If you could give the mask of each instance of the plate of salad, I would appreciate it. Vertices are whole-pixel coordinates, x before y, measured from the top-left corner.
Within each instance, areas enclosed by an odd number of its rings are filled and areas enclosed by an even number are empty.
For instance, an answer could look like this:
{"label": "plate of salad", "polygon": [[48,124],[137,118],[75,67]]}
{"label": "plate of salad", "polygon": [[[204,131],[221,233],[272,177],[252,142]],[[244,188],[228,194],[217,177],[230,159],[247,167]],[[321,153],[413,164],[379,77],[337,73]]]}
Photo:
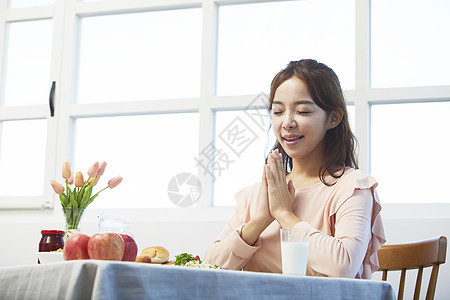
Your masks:
{"label": "plate of salad", "polygon": [[186,253],[182,253],[180,254],[175,256],[175,258],[174,265],[181,266],[198,268],[215,269],[220,269],[220,267],[216,265],[212,265],[206,262],[202,261],[198,255],[194,257],[192,254]]}

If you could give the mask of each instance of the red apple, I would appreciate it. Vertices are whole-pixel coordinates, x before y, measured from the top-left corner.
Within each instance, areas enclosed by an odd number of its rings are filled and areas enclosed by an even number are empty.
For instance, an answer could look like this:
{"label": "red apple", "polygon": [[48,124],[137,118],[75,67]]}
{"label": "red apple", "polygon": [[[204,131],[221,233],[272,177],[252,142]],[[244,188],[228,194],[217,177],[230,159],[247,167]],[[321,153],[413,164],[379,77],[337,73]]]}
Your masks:
{"label": "red apple", "polygon": [[63,254],[64,260],[72,260],[89,259],[88,250],[88,243],[90,239],[88,235],[81,233],[75,233],[68,238],[65,242]]}
{"label": "red apple", "polygon": [[123,258],[122,256],[122,261],[135,261],[137,256],[138,248],[138,247],[134,239],[130,235],[126,234],[120,234],[124,241],[125,246],[124,253]]}
{"label": "red apple", "polygon": [[116,260],[120,261],[123,257],[125,246],[124,242],[120,234],[114,233],[98,233],[93,235],[90,239],[88,243],[88,254],[91,259],[108,260]]}

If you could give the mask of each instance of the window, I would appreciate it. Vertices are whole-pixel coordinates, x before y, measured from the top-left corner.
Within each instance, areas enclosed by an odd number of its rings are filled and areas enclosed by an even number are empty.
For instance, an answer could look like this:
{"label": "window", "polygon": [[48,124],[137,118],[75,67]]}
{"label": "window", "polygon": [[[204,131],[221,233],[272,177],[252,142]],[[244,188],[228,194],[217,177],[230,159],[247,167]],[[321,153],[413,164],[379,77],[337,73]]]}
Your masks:
{"label": "window", "polygon": [[[361,169],[374,175],[378,181],[381,201],[385,203],[450,202],[449,198],[439,196],[439,186],[430,191],[429,187],[443,182],[446,144],[438,133],[447,127],[442,121],[450,108],[450,81],[444,71],[450,68],[449,21],[445,14],[450,9],[448,1],[365,0],[255,1],[216,0],[132,1],[88,0],[81,1],[27,0],[11,0],[0,6],[0,124],[0,208],[51,208],[58,200],[47,182],[59,178],[63,161],[71,161],[74,170],[85,172],[94,161],[108,161],[106,178],[121,175],[125,181],[113,192],[106,193],[92,206],[99,210],[119,208],[168,210],[181,216],[169,192],[201,194],[192,206],[198,215],[212,205],[224,211],[235,204],[233,195],[242,188],[260,180],[262,164],[274,141],[266,113],[267,96],[273,76],[291,60],[314,58],[332,67],[340,78],[348,104],[350,121],[359,141],[359,161]],[[172,192],[171,182],[193,177],[200,184],[195,190],[182,185]],[[409,192],[412,181],[396,175],[415,172],[414,194]],[[53,94],[54,116],[50,115],[49,96],[53,81],[56,88]],[[418,157],[424,157],[426,163],[417,163]]]}
{"label": "window", "polygon": [[355,133],[355,106],[353,105],[349,104],[347,105],[347,109],[348,117],[349,121],[352,132]]}
{"label": "window", "polygon": [[39,120],[4,121],[1,125],[1,130],[2,141],[0,149],[0,196],[38,196],[43,194],[44,186],[44,180],[45,160],[43,160],[46,151],[47,129],[46,131],[47,123],[45,119]]}
{"label": "window", "polygon": [[56,67],[60,62],[62,45],[54,42],[60,37],[60,31],[55,28],[62,28],[62,18],[57,16],[57,11],[63,7],[62,1],[57,5],[58,9],[52,9],[53,1],[27,1],[13,0],[8,2],[10,8],[2,5],[0,9],[0,38],[2,46],[0,50],[0,179],[0,208],[35,208],[52,207],[53,197],[48,183],[53,173],[56,144],[56,120],[50,116],[49,101],[50,90],[60,71]]}
{"label": "window", "polygon": [[48,103],[48,98],[50,87],[49,83],[50,77],[52,48],[53,28],[53,24],[52,20],[35,20],[31,21],[13,22],[7,25],[8,36],[6,55],[4,87],[4,106],[11,106],[35,105]]}
{"label": "window", "polygon": [[[448,19],[443,14],[450,9],[448,1],[432,1],[425,4],[421,1],[408,1],[398,0],[394,1],[374,0],[371,4],[371,86],[375,89],[367,95],[368,100],[366,105],[370,107],[370,126],[368,144],[370,141],[370,171],[378,179],[380,199],[385,203],[450,203],[442,189],[446,162],[445,157],[446,144],[438,132],[445,132],[444,114],[449,108],[449,103],[441,100],[450,100],[448,90],[449,80],[444,71],[450,67],[450,61],[446,54],[450,49],[448,39],[442,37],[450,35]],[[438,87],[447,85],[447,89]]]}
{"label": "window", "polygon": [[450,79],[447,71],[450,66],[450,58],[448,54],[450,50],[450,21],[447,16],[450,9],[450,2],[446,0],[420,1],[398,0],[394,1],[386,0],[372,0],[372,33],[371,37],[372,51],[372,86],[376,88],[450,85]]}
{"label": "window", "polygon": [[278,1],[266,3],[235,5],[225,5],[219,7],[217,92],[221,95],[257,94],[261,92],[268,92],[273,76],[290,61],[305,58],[314,58],[321,61],[326,61],[340,75],[344,88],[353,90],[355,83],[355,0],[327,1]]}
{"label": "window", "polygon": [[371,149],[372,153],[371,166],[372,173],[378,180],[380,184],[379,189],[380,196],[383,201],[393,203],[442,203],[450,200],[446,193],[447,173],[447,167],[450,163],[448,156],[449,147],[445,133],[449,131],[450,127],[447,121],[450,110],[450,102],[424,102],[422,103],[390,104],[380,104],[371,106],[372,116]]}
{"label": "window", "polygon": [[149,12],[90,17],[82,18],[80,24],[81,39],[80,44],[78,86],[78,103],[134,101],[198,97],[200,93],[201,25],[201,9],[187,9]]}
{"label": "window", "polygon": [[105,160],[108,164],[105,174],[99,181],[100,188],[107,185],[107,179],[120,175],[124,178],[123,184],[112,192],[108,192],[107,197],[102,197],[92,203],[92,207],[109,208],[139,208],[162,207],[176,207],[170,200],[168,196],[169,189],[168,185],[172,178],[182,173],[197,174],[196,163],[194,159],[198,148],[198,113],[179,113],[177,114],[164,114],[92,118],[81,118],[76,120],[75,153],[74,161],[76,169],[85,173],[93,162]]}

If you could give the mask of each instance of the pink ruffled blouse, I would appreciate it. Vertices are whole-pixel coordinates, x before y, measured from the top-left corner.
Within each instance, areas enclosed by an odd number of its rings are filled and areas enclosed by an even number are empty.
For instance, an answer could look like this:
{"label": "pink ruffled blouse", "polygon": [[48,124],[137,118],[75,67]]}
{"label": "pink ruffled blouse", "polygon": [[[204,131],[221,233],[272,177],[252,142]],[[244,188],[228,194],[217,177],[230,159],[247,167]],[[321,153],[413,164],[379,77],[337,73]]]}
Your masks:
{"label": "pink ruffled blouse", "polygon": [[[300,241],[309,241],[307,275],[314,276],[346,277],[351,278],[364,278],[369,279],[379,266],[376,252],[386,241],[380,213],[381,207],[376,191],[377,182],[373,177],[355,169],[347,168],[343,176],[337,180],[333,186],[326,186],[321,181],[309,187],[296,190],[293,212],[302,220],[294,226],[304,233]],[[277,221],[272,222],[260,236],[253,246],[247,244],[241,237],[241,229],[258,210],[260,198],[260,183],[245,188],[236,194],[237,205],[234,213],[223,230],[218,239],[206,252],[204,261],[230,269],[281,273],[281,261],[280,226]],[[336,180],[329,176],[326,180]]]}

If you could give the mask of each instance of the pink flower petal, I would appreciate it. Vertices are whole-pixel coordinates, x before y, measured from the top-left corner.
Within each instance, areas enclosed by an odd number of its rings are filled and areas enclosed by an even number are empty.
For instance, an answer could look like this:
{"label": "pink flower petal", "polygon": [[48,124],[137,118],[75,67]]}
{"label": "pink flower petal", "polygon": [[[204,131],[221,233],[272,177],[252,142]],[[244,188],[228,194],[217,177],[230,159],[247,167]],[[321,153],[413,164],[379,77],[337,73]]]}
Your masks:
{"label": "pink flower petal", "polygon": [[98,177],[102,176],[105,170],[107,163],[104,161],[102,161],[99,165],[99,167],[97,175]]}
{"label": "pink flower petal", "polygon": [[75,186],[78,187],[82,187],[84,183],[84,179],[82,174],[81,172],[77,172],[75,176]]}
{"label": "pink flower petal", "polygon": [[61,194],[64,192],[64,187],[59,183],[53,180],[50,181],[52,187],[56,194],[60,195]]}
{"label": "pink flower petal", "polygon": [[121,176],[117,176],[113,178],[108,181],[108,185],[111,189],[115,187],[119,184],[120,184],[123,179]]}
{"label": "pink flower petal", "polygon": [[71,174],[71,175],[69,179],[68,180],[68,184],[71,185],[74,183],[74,175],[72,171]]}
{"label": "pink flower petal", "polygon": [[89,176],[93,178],[93,177],[97,176],[97,175],[99,168],[99,162],[95,162],[89,169],[87,173],[88,173]]}
{"label": "pink flower petal", "polygon": [[72,173],[71,172],[71,167],[69,162],[65,162],[63,165],[62,173],[62,177],[67,180],[69,179]]}

